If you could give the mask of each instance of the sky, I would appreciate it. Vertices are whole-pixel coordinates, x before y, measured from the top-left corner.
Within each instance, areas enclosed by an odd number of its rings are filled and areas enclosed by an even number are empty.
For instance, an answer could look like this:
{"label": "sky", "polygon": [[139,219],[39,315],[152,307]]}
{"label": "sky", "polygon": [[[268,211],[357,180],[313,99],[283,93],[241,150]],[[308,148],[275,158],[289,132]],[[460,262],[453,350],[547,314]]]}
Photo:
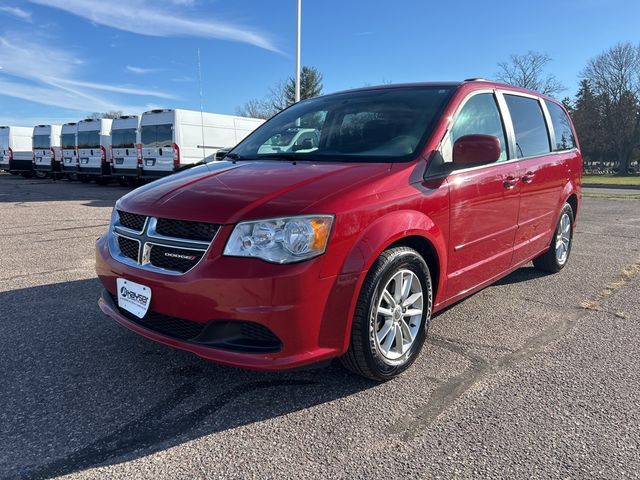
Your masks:
{"label": "sky", "polygon": [[[0,125],[26,125],[78,121],[93,112],[120,110],[129,115],[155,108],[200,109],[200,85],[204,111],[231,114],[248,99],[265,97],[272,86],[294,74],[296,0],[0,0]],[[620,41],[640,42],[640,4],[638,0],[473,1],[439,2],[420,0],[302,0],[302,64],[317,67],[324,75],[324,93],[370,85],[419,81],[460,80],[471,77],[495,78],[498,62],[531,50],[547,53],[553,60],[548,68],[568,89],[559,96],[574,96],[581,71],[589,59]],[[198,48],[201,60],[201,83],[198,66]]]}

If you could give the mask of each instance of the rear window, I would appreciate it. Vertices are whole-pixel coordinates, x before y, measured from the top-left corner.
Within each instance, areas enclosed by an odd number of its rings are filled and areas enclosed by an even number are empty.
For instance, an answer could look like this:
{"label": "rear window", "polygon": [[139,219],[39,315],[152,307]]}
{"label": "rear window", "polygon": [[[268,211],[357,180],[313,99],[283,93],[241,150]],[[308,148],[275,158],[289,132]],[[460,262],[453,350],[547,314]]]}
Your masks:
{"label": "rear window", "polygon": [[77,137],[78,148],[86,149],[89,148],[100,148],[100,136],[99,131],[84,131],[82,132],[78,132]]}
{"label": "rear window", "polygon": [[76,147],[76,135],[74,134],[63,134],[61,138],[61,145],[63,149],[75,149]]}
{"label": "rear window", "polygon": [[568,150],[576,147],[575,139],[569,118],[563,109],[558,105],[550,101],[545,101],[547,107],[551,118],[551,121],[555,135],[555,144],[552,150],[557,151]]}
{"label": "rear window", "polygon": [[173,143],[173,124],[160,124],[158,125],[146,125],[141,127],[141,143],[143,148],[158,148],[171,147]]}
{"label": "rear window", "polygon": [[46,149],[50,148],[50,135],[44,135],[40,134],[42,135],[34,135],[33,138],[33,149]]}
{"label": "rear window", "polygon": [[537,99],[514,95],[505,95],[505,99],[509,109],[512,118],[516,140],[516,155],[520,158],[544,154],[551,152],[548,132],[541,107]]}
{"label": "rear window", "polygon": [[112,148],[135,148],[136,138],[136,133],[137,129],[132,128],[130,129],[118,129],[112,131]]}

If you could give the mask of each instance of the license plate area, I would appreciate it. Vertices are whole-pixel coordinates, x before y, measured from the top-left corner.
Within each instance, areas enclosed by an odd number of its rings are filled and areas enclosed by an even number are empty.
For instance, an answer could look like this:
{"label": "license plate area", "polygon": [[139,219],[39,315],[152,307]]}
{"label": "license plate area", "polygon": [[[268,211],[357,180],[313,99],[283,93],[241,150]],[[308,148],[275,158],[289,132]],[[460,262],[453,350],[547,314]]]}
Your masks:
{"label": "license plate area", "polygon": [[155,158],[145,158],[145,166],[155,166],[156,160]]}
{"label": "license plate area", "polygon": [[116,282],[117,286],[117,294],[118,306],[139,318],[143,318],[147,312],[151,301],[152,292],[150,287],[127,280],[123,278],[117,278]]}
{"label": "license plate area", "polygon": [[115,163],[116,165],[120,165],[124,164],[124,158],[115,158]]}
{"label": "license plate area", "polygon": [[81,164],[88,164],[89,162],[89,158],[81,158],[80,160]]}

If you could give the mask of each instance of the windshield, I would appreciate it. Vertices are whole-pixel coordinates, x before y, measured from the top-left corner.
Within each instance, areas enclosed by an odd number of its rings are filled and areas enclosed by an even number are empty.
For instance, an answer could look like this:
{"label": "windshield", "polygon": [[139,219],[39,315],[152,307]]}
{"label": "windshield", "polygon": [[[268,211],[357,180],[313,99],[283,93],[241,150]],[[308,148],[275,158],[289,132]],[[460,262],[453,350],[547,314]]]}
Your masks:
{"label": "windshield", "polygon": [[269,120],[237,146],[233,151],[240,159],[256,159],[283,156],[309,160],[344,161],[406,161],[414,158],[426,140],[432,126],[453,92],[453,87],[405,87],[363,91],[321,97],[305,101],[291,107]]}
{"label": "windshield", "polygon": [[68,134],[63,134],[61,138],[61,144],[63,149],[75,149],[76,147],[76,134],[70,134],[66,133]]}
{"label": "windshield", "polygon": [[136,135],[137,129],[133,128],[128,129],[120,129],[112,131],[112,148],[135,148],[136,139]]}
{"label": "windshield", "polygon": [[78,148],[85,149],[96,149],[100,147],[100,136],[99,131],[85,131],[77,133],[77,140]]}
{"label": "windshield", "polygon": [[47,133],[47,135],[41,135],[34,135],[33,138],[33,149],[46,149],[50,148],[50,137]]}
{"label": "windshield", "polygon": [[143,148],[158,148],[171,147],[173,143],[173,128],[172,124],[161,124],[157,125],[146,125],[141,127],[141,143]]}

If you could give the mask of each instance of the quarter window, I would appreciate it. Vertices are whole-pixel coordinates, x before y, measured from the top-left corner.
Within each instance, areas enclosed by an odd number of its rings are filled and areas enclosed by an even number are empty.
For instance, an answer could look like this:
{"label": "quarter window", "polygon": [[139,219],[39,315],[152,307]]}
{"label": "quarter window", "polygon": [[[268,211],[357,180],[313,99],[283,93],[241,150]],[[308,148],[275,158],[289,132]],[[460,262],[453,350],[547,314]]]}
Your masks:
{"label": "quarter window", "polygon": [[576,147],[575,139],[569,118],[563,109],[555,103],[550,101],[545,101],[551,118],[551,121],[555,135],[555,144],[552,150],[557,151],[568,150]]}
{"label": "quarter window", "polygon": [[494,95],[490,93],[476,94],[466,102],[458,114],[451,130],[451,145],[455,144],[455,141],[465,135],[478,134],[491,135],[496,137],[500,140],[501,152],[498,162],[507,160],[506,137],[502,120]]}
{"label": "quarter window", "polygon": [[514,95],[505,95],[505,99],[509,109],[513,124],[515,134],[516,146],[516,155],[520,158],[544,154],[551,152],[549,137],[543,113],[538,99]]}

